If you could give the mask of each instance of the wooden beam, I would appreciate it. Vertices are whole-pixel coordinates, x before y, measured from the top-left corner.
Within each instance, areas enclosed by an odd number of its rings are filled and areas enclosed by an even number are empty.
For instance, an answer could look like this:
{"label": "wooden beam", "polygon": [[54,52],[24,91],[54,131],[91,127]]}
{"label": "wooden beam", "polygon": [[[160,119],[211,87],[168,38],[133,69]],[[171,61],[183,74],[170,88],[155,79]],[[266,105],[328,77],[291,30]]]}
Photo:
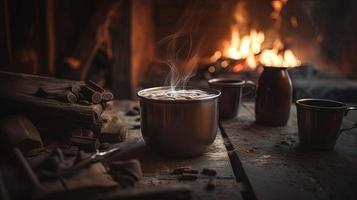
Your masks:
{"label": "wooden beam", "polygon": [[0,14],[1,12],[2,14],[0,17],[1,17],[0,28],[0,54],[1,52],[0,58],[5,59],[1,62],[3,63],[5,62],[6,63],[10,61],[12,57],[12,47],[11,38],[10,21],[9,8],[9,4],[8,0],[1,0]]}
{"label": "wooden beam", "polygon": [[80,39],[73,52],[67,59],[67,64],[70,69],[63,76],[70,79],[77,80],[85,80],[90,67],[95,56],[100,46],[103,42],[103,33],[110,23],[111,18],[113,14],[113,11],[117,9],[119,2],[118,0],[109,0],[107,1],[99,1],[97,8],[94,13],[90,18],[81,35]]}
{"label": "wooden beam", "polygon": [[112,19],[112,22],[109,29],[112,37],[113,57],[113,61],[111,77],[111,87],[114,94],[116,98],[121,99],[128,99],[132,97],[133,90],[131,82],[131,19],[131,13],[132,1],[128,0],[123,0],[120,5],[119,12],[116,12]]}
{"label": "wooden beam", "polygon": [[131,82],[134,89],[139,85],[147,73],[150,66],[154,61],[155,55],[154,28],[154,24],[153,20],[154,16],[154,0],[133,0],[132,3],[132,22],[131,46],[132,50],[131,51],[132,55],[131,56],[132,63],[131,64],[132,74],[132,78]]}
{"label": "wooden beam", "polygon": [[53,0],[47,0],[45,1],[46,7],[46,20],[46,30],[47,48],[47,52],[48,60],[47,58],[48,75],[49,75],[53,76],[55,72],[56,54],[56,46],[55,41],[56,43],[55,34],[55,30],[54,11],[54,4]]}

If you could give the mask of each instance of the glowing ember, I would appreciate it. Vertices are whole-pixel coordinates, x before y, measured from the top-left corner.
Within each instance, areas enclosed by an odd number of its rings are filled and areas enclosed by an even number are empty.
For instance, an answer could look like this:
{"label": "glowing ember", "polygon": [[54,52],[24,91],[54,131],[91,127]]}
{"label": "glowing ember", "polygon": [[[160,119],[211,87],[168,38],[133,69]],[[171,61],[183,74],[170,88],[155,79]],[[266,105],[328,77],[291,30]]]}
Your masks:
{"label": "glowing ember", "polygon": [[245,66],[241,64],[238,64],[234,66],[232,71],[234,72],[238,72],[244,70]]}

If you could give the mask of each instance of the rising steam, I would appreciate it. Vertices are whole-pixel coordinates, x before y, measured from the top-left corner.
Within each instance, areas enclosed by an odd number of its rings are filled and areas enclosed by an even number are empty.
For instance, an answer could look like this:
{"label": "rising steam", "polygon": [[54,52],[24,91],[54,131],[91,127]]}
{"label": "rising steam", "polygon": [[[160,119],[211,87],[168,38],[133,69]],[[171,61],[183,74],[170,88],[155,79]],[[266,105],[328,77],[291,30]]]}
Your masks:
{"label": "rising steam", "polygon": [[[198,62],[198,48],[192,49],[192,38],[190,34],[186,35],[182,33],[177,33],[166,37],[159,42],[162,43],[167,43],[166,56],[165,60],[161,61],[170,67],[170,71],[165,81],[166,86],[170,84],[171,90],[175,90],[176,87],[180,87],[185,88],[190,78],[195,74],[195,70],[197,66]],[[183,53],[183,49],[188,47],[187,53]],[[182,56],[179,54],[185,54]]]}
{"label": "rising steam", "polygon": [[165,81],[165,85],[170,85],[172,91],[176,90],[178,87],[183,89],[187,86],[188,82],[195,74],[199,60],[199,53],[200,45],[201,41],[193,41],[193,37],[197,32],[198,22],[199,24],[202,14],[202,10],[197,3],[200,1],[197,1],[192,4],[188,6],[195,7],[198,12],[187,12],[191,9],[186,9],[186,12],[182,16],[180,20],[177,25],[178,29],[175,33],[168,36],[162,39],[158,43],[158,45],[166,46],[166,53],[165,58],[160,61],[166,65],[171,69]]}

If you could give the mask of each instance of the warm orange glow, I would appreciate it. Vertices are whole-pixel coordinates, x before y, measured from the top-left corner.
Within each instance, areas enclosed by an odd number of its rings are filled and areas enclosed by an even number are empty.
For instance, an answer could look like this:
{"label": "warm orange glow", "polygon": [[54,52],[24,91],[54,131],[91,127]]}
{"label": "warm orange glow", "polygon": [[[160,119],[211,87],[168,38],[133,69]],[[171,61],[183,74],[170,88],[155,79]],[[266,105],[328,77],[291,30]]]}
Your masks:
{"label": "warm orange glow", "polygon": [[262,32],[257,32],[256,30],[252,30],[249,35],[247,35],[242,38],[240,38],[238,28],[234,26],[232,28],[231,39],[227,46],[223,52],[223,55],[226,57],[238,60],[239,59],[246,59],[249,67],[255,67],[256,65],[255,58],[254,60],[254,55],[259,53],[261,50],[261,45],[264,40],[264,33]]}
{"label": "warm orange glow", "polygon": [[260,59],[260,63],[261,63],[266,66],[286,67],[295,67],[299,65],[300,65],[300,61],[296,59],[295,55],[294,54],[291,50],[286,50],[282,53],[279,54],[277,50],[275,49],[271,49],[269,50],[264,50],[261,54]]}
{"label": "warm orange glow", "polygon": [[294,16],[293,15],[290,19],[291,26],[295,28],[299,27],[298,26],[298,21],[296,17]]}
{"label": "warm orange glow", "polygon": [[208,72],[213,73],[216,71],[215,67],[214,66],[210,66],[208,69]]}
{"label": "warm orange glow", "polygon": [[244,65],[240,64],[238,64],[234,66],[232,70],[234,72],[239,72],[243,70],[244,70]]}
{"label": "warm orange glow", "polygon": [[220,57],[221,59],[222,53],[220,51],[216,51],[210,58],[210,60],[212,63],[217,61]]}
{"label": "warm orange glow", "polygon": [[[293,50],[288,49],[284,51],[280,51],[284,46],[280,39],[274,41],[272,49],[266,49],[262,50],[262,44],[265,39],[265,34],[262,32],[257,32],[256,30],[252,30],[249,35],[244,36],[240,38],[238,30],[233,26],[232,30],[230,43],[229,41],[228,46],[226,42],[226,47],[223,51],[223,55],[228,58],[235,59],[237,60],[241,59],[245,60],[245,65],[251,69],[255,69],[259,63],[267,66],[286,67],[291,67],[298,66],[300,63],[292,51]],[[222,54],[217,52],[210,58],[213,60],[217,60]],[[234,67],[233,71],[237,71],[238,69],[243,70],[241,66],[237,67],[238,65]],[[224,67],[226,67],[223,62]]]}
{"label": "warm orange glow", "polygon": [[[294,54],[292,50],[286,49],[284,44],[280,39],[278,35],[275,35],[267,41],[265,41],[267,34],[261,31],[258,31],[253,29],[247,34],[242,35],[242,33],[245,28],[246,23],[244,10],[240,3],[235,14],[236,24],[232,25],[230,39],[224,42],[222,51],[216,51],[210,58],[211,61],[216,61],[223,56],[227,58],[238,60],[240,64],[235,65],[231,71],[236,72],[243,70],[255,70],[257,66],[262,65],[280,67],[294,67],[301,64]],[[273,11],[270,16],[276,21],[276,23],[273,30],[279,29],[281,19],[281,10],[288,0],[273,0],[272,3]],[[298,23],[296,17],[292,17],[290,20],[293,27],[298,27]],[[221,62],[221,67],[227,67],[228,65],[225,60]],[[264,42],[264,50],[262,46]]]}
{"label": "warm orange glow", "polygon": [[224,68],[228,67],[229,63],[229,62],[225,60],[226,61],[222,61],[221,64],[221,66]]}
{"label": "warm orange glow", "polygon": [[262,51],[259,62],[264,65],[266,66],[287,67],[295,67],[301,64],[300,62],[295,56],[292,50],[288,49],[283,51],[282,48],[283,50],[284,45],[280,39],[276,39],[273,44],[273,48],[271,49],[267,49]]}

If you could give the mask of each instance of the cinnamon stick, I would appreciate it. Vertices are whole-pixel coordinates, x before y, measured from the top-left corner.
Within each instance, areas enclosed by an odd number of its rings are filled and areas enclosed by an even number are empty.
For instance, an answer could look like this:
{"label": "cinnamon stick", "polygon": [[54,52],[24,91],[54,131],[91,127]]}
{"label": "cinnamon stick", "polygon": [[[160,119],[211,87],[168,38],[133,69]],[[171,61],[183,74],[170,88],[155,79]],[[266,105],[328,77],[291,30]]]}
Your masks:
{"label": "cinnamon stick", "polygon": [[102,100],[104,101],[108,101],[113,100],[114,96],[111,92],[107,91],[102,87],[94,82],[90,80],[89,80],[85,82],[87,83],[86,84],[91,88],[96,91],[101,93],[102,95]]}
{"label": "cinnamon stick", "polygon": [[80,98],[91,102],[96,104],[101,102],[102,101],[102,97],[101,93],[100,93],[85,85],[86,86],[81,87],[80,93],[79,94]]}
{"label": "cinnamon stick", "polygon": [[41,87],[40,87],[36,94],[37,94],[37,96],[45,98],[54,99],[64,102],[69,103],[76,103],[78,100],[77,96],[72,92],[68,90],[58,89],[60,90],[51,90]]}

